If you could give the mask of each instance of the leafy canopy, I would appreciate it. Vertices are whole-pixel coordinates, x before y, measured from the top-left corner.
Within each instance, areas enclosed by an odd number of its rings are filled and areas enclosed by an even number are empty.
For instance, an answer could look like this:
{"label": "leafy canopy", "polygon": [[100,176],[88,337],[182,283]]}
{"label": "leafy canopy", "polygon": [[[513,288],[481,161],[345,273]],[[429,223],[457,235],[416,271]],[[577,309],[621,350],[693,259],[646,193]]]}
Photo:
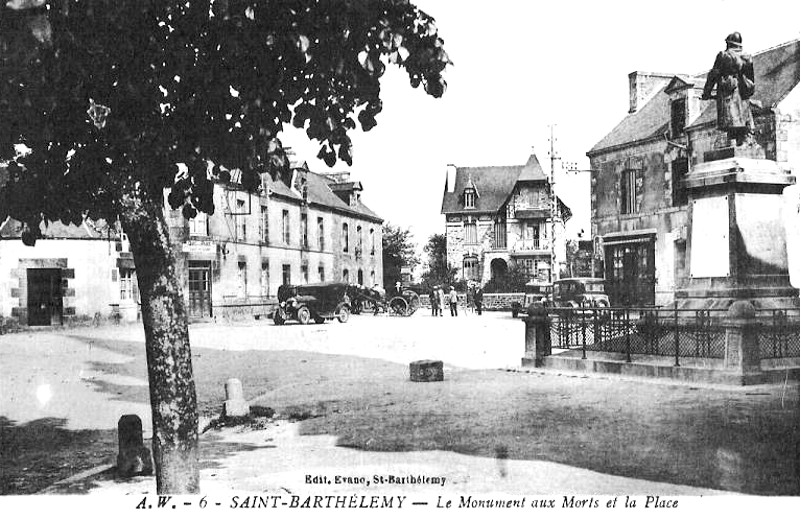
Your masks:
{"label": "leafy canopy", "polygon": [[405,68],[413,88],[422,85],[427,93],[438,98],[446,90],[442,72],[450,62],[432,18],[404,0],[10,0],[0,11],[0,164],[7,162],[6,185],[0,188],[0,221],[10,215],[24,222],[35,240],[41,220],[79,223],[84,217],[113,219],[125,210],[120,204],[125,194],[170,190],[169,203],[190,218],[198,211],[213,213],[212,182],[230,180],[230,170],[240,169],[243,188],[257,190],[260,173],[268,172],[275,177],[286,173],[287,161],[278,137],[285,124],[293,124],[321,143],[319,157],[331,166],[339,159],[351,165],[352,147],[348,133],[359,125],[368,132],[382,109],[379,79],[389,63]]}
{"label": "leafy canopy", "polygon": [[384,284],[385,287],[395,286],[394,283],[401,280],[401,270],[404,266],[413,268],[420,262],[416,255],[412,232],[408,229],[404,229],[387,223],[382,226],[382,261]]}

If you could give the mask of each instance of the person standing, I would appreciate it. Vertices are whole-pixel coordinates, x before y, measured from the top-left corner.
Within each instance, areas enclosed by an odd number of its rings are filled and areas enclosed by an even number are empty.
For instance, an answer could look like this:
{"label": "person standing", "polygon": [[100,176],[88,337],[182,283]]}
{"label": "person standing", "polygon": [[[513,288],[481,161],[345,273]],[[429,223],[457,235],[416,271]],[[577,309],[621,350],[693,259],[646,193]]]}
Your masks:
{"label": "person standing", "polygon": [[445,298],[445,294],[443,289],[441,285],[437,289],[437,294],[438,308],[439,316],[443,316],[443,309]]}
{"label": "person standing", "polygon": [[439,306],[437,290],[439,288],[435,286],[432,289],[429,295],[429,299],[431,306],[432,316],[439,316]]}
{"label": "person standing", "polygon": [[476,307],[476,311],[478,315],[482,315],[483,296],[483,292],[482,287],[478,286],[475,293],[474,298],[474,302]]}
{"label": "person standing", "polygon": [[456,316],[458,315],[457,311],[458,297],[457,293],[454,287],[451,285],[449,295],[449,302],[450,306],[451,316]]}

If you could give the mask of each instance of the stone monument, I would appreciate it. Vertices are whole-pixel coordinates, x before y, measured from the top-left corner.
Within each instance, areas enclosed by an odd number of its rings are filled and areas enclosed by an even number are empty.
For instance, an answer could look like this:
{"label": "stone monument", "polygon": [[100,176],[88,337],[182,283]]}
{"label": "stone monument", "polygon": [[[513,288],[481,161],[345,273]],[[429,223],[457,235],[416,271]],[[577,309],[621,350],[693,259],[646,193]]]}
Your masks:
{"label": "stone monument", "polygon": [[798,290],[790,285],[789,278],[786,233],[782,219],[782,190],[795,183],[795,177],[782,169],[775,160],[766,160],[764,150],[753,140],[754,120],[748,100],[755,91],[753,67],[750,57],[741,51],[742,39],[740,33],[732,33],[726,39],[727,49],[719,53],[705,85],[702,99],[716,99],[718,128],[728,137],[703,156],[703,160],[693,166],[687,177],[689,197],[687,262],[690,274],[688,282],[675,293],[680,308],[726,310],[736,301],[749,301],[757,309],[798,307]]}

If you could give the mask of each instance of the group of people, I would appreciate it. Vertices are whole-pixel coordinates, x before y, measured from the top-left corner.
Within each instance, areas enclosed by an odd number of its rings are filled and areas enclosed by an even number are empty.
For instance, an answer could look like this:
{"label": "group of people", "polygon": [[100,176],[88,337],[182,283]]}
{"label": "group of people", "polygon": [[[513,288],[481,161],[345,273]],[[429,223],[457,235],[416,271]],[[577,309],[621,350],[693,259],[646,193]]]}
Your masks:
{"label": "group of people", "polygon": [[[433,316],[443,316],[443,310],[446,304],[450,309],[451,316],[458,316],[458,294],[453,286],[447,287],[448,291],[446,294],[444,286],[434,286],[429,295],[429,299]],[[473,284],[468,285],[467,299],[468,309],[474,309],[480,316],[482,312],[483,292],[480,286]]]}

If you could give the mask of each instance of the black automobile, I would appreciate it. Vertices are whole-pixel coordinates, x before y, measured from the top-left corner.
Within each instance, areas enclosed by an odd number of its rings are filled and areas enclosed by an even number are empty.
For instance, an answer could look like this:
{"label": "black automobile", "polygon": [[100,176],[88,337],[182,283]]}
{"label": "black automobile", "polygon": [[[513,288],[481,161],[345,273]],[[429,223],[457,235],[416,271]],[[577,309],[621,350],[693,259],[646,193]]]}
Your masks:
{"label": "black automobile", "polygon": [[555,281],[553,285],[552,304],[556,307],[570,307],[574,308],[599,307],[609,307],[609,299],[604,287],[604,279],[600,278],[566,278]]}
{"label": "black automobile", "polygon": [[295,320],[302,324],[306,324],[312,321],[319,324],[323,323],[327,319],[336,319],[343,323],[347,322],[351,312],[351,302],[348,296],[348,285],[344,283],[321,283],[305,285],[281,285],[278,290],[279,307],[273,312],[273,320],[276,325],[284,324],[288,320]]}
{"label": "black automobile", "polygon": [[540,302],[545,303],[549,302],[553,287],[551,284],[530,282],[525,285],[525,295],[522,303],[518,301],[514,301],[511,303],[512,311],[512,317],[515,318],[526,309],[534,302]]}

